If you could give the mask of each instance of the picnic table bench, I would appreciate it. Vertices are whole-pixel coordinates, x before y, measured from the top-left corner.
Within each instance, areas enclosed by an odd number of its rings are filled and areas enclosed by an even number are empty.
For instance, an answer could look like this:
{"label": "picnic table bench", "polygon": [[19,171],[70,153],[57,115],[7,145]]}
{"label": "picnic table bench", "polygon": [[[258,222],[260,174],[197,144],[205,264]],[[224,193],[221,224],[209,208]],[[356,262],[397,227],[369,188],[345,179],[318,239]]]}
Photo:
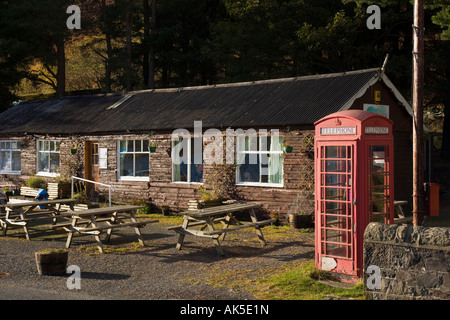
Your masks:
{"label": "picnic table bench", "polygon": [[[69,214],[64,214],[69,210],[62,209],[61,205],[68,205],[73,211],[73,207],[77,200],[75,199],[57,199],[53,200],[29,201],[14,202],[5,204],[1,204],[0,207],[5,209],[5,213],[0,214],[0,223],[3,229],[2,235],[6,237],[8,226],[22,226],[27,240],[30,240],[28,225],[32,221],[52,219],[54,225],[57,221],[57,218],[72,216]],[[42,210],[36,210],[37,206],[44,207]]]}
{"label": "picnic table bench", "polygon": [[[181,212],[184,216],[182,225],[169,227],[168,229],[179,233],[176,249],[181,250],[185,235],[190,235],[211,238],[215,246],[218,255],[223,255],[224,253],[219,241],[223,241],[225,237],[226,233],[246,228],[254,227],[260,243],[265,246],[265,241],[260,227],[273,223],[273,219],[258,221],[254,209],[259,206],[255,204],[229,204],[219,206],[196,210]],[[235,216],[235,212],[241,212],[249,214],[251,222],[239,221]],[[214,226],[214,222],[221,222],[223,228],[217,230]],[[201,229],[192,229],[197,226],[201,226]]]}
{"label": "picnic table bench", "polygon": [[53,229],[63,229],[68,232],[68,237],[66,243],[66,248],[69,248],[72,242],[73,236],[76,233],[93,235],[96,241],[100,253],[104,252],[100,235],[102,231],[107,230],[106,241],[109,241],[113,229],[128,227],[134,227],[136,233],[140,244],[145,247],[145,244],[139,228],[143,228],[146,224],[159,222],[157,219],[142,220],[138,220],[135,215],[136,211],[144,207],[141,206],[124,205],[126,206],[118,206],[99,208],[89,209],[75,212],[71,214],[71,222],[53,225]]}
{"label": "picnic table bench", "polygon": [[408,205],[408,201],[400,200],[395,200],[394,202],[394,206],[395,214],[397,214],[398,218],[394,220],[394,223],[397,224],[407,224],[412,222],[413,218],[412,216],[405,216],[405,214],[403,208],[404,205]]}

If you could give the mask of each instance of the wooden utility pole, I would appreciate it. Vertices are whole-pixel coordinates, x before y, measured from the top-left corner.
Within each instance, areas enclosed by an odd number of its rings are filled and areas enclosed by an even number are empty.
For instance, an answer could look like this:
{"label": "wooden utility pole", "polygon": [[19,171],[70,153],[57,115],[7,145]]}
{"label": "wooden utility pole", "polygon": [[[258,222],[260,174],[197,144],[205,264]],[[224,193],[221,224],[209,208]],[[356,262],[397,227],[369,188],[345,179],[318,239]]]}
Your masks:
{"label": "wooden utility pole", "polygon": [[413,43],[413,108],[414,112],[413,125],[413,225],[416,226],[420,225],[423,219],[424,209],[424,170],[423,158],[424,154],[423,139],[423,99],[424,77],[424,0],[415,0],[414,7]]}

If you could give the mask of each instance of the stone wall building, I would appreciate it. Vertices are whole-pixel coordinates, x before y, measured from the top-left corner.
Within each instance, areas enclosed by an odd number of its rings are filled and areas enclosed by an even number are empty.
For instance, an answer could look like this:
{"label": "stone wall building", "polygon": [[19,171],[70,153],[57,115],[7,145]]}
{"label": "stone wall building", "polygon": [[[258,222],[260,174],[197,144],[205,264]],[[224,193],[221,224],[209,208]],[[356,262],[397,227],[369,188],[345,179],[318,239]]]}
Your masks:
{"label": "stone wall building", "polygon": [[[312,213],[315,207],[311,197],[314,183],[314,122],[331,113],[349,109],[363,109],[381,112],[394,121],[396,200],[409,199],[412,189],[411,140],[412,124],[410,107],[381,69],[369,69],[342,73],[209,86],[151,90],[103,95],[80,96],[21,103],[0,114],[0,185],[22,184],[31,176],[41,176],[50,181],[76,176],[110,185],[114,188],[113,200],[123,202],[146,201],[156,208],[169,207],[173,212],[187,209],[189,200],[202,198],[199,186],[211,191],[213,178],[217,176],[217,167],[204,160],[208,158],[207,146],[214,140],[202,139],[208,131],[221,133],[225,142],[228,129],[237,133],[240,128],[248,135],[252,129],[256,132],[255,140],[244,139],[238,148],[237,136],[227,143],[241,163],[233,167],[231,189],[240,200],[258,203],[266,213],[278,214],[283,218],[289,212]],[[175,130],[189,133],[192,139],[172,140]],[[287,142],[293,147],[292,153],[284,152],[281,146]],[[194,140],[198,135],[194,123],[201,123],[200,140]],[[154,153],[148,149],[153,143],[157,146]],[[248,163],[253,154],[257,163]],[[274,140],[275,132],[270,130],[278,130],[279,138]],[[99,186],[97,192],[103,193],[107,190]],[[183,160],[181,165],[174,164],[177,159]],[[200,164],[193,159],[200,156]],[[76,146],[76,153],[70,152]]]}

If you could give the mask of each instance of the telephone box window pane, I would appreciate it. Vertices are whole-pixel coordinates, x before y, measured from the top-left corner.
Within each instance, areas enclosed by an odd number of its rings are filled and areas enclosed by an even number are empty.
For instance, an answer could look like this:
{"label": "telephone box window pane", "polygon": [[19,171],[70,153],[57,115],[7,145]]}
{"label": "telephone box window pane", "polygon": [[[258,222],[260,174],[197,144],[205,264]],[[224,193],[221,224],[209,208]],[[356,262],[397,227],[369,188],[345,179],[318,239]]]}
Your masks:
{"label": "telephone box window pane", "polygon": [[326,254],[331,256],[342,257],[347,257],[347,251],[346,246],[330,243],[332,244],[327,243],[326,248]]}
{"label": "telephone box window pane", "polygon": [[385,180],[386,176],[383,172],[382,174],[372,174],[372,186],[377,187],[382,187],[386,185]]}
{"label": "telephone box window pane", "polygon": [[326,198],[327,200],[346,201],[347,199],[347,189],[331,188],[326,188]]}
{"label": "telephone box window pane", "polygon": [[342,146],[328,146],[324,148],[326,148],[325,155],[326,153],[326,158],[347,158],[346,151],[346,147]]}
{"label": "telephone box window pane", "polygon": [[340,215],[345,214],[345,209],[346,205],[345,203],[331,202],[326,202],[326,211],[325,213],[331,214],[335,214]]}
{"label": "telephone box window pane", "polygon": [[335,186],[346,187],[347,185],[347,175],[328,174],[326,174],[325,177],[325,185],[328,186]]}
{"label": "telephone box window pane", "polygon": [[386,171],[385,160],[383,159],[377,159],[372,161],[372,172],[384,172]]}
{"label": "telephone box window pane", "polygon": [[383,145],[378,145],[376,146],[372,146],[372,158],[385,158],[385,152],[386,147]]}
{"label": "telephone box window pane", "polygon": [[326,163],[326,172],[346,172],[346,161],[344,160],[327,160]]}
{"label": "telephone box window pane", "polygon": [[350,218],[343,216],[342,216],[329,215],[325,216],[326,221],[325,221],[324,225],[329,228],[342,229],[346,230],[351,228],[350,227]]}
{"label": "telephone box window pane", "polygon": [[386,203],[383,201],[373,201],[372,204],[372,214],[384,214],[386,209],[385,207]]}

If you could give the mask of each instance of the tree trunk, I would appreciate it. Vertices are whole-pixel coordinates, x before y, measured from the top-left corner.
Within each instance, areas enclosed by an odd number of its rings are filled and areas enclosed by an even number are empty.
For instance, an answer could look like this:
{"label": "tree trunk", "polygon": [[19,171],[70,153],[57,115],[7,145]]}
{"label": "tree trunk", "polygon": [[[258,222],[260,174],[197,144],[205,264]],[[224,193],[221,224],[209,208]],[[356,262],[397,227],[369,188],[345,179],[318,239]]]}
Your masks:
{"label": "tree trunk", "polygon": [[132,7],[132,1],[129,1],[129,3],[125,17],[126,27],[126,68],[125,72],[126,86],[126,91],[132,91],[133,89],[132,76],[132,10],[131,5]]}
{"label": "tree trunk", "polygon": [[106,0],[102,0],[101,5],[101,9],[104,26],[107,51],[107,56],[105,62],[105,92],[110,94],[111,90],[111,63],[110,63],[112,55],[111,32],[107,17],[106,6]]}
{"label": "tree trunk", "polygon": [[413,107],[414,111],[413,136],[413,225],[416,226],[420,225],[423,219],[424,209],[424,192],[423,188],[424,178],[424,173],[423,156],[424,152],[423,127],[423,102],[424,68],[424,13],[423,0],[415,0],[414,7],[414,15],[413,38],[414,42],[413,49]]}
{"label": "tree trunk", "polygon": [[56,44],[57,64],[57,85],[56,94],[58,98],[65,96],[66,86],[66,76],[65,53],[65,44],[63,39],[58,39]]}
{"label": "tree trunk", "polygon": [[142,74],[143,78],[143,82],[144,88],[149,88],[149,72],[150,44],[150,11],[149,0],[143,0],[143,19],[144,23],[143,46],[143,57],[142,64],[143,72]]}
{"label": "tree trunk", "polygon": [[[148,83],[148,87],[152,89],[156,88],[155,87],[155,51],[153,45],[150,45],[149,50],[149,62]],[[156,30],[156,16],[157,0],[152,0],[152,7],[151,28],[151,33],[153,36]]]}

